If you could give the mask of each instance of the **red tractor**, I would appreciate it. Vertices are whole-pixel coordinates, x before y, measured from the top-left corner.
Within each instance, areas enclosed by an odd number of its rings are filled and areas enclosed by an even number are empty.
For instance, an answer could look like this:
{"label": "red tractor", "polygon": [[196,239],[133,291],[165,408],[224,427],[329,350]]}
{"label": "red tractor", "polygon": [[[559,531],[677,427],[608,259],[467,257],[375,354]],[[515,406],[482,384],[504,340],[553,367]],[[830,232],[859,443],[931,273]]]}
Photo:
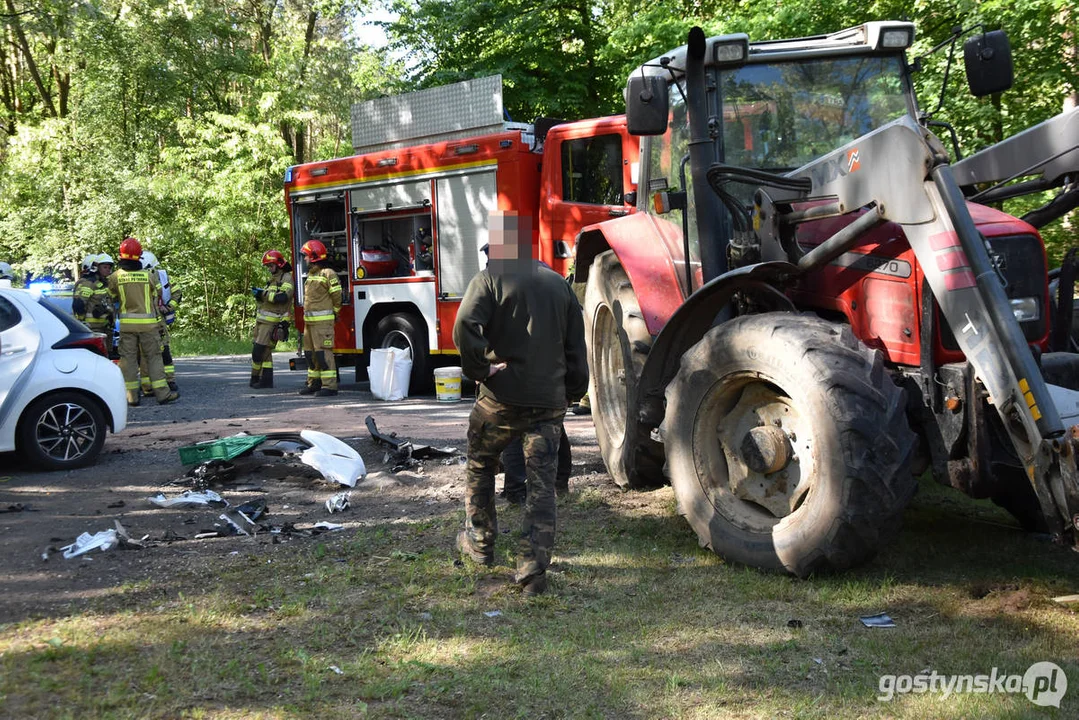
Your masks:
{"label": "red tractor", "polygon": [[[915,35],[910,22],[873,22],[826,36],[756,43],[741,34],[709,38],[694,28],[685,45],[637,68],[629,78],[626,93],[629,133],[642,136],[637,213],[584,228],[578,240],[577,281],[587,282],[585,308],[592,379],[590,391],[598,441],[609,471],[619,485],[644,489],[668,482],[702,545],[736,562],[803,575],[851,567],[871,558],[895,531],[923,471],[975,497],[991,497],[1025,524],[1074,545],[1078,520],[1079,355],[1048,351],[1051,325],[1045,248],[1035,226],[964,197],[986,180],[969,161],[957,181],[947,153],[918,109],[905,54]],[[1074,113],[1056,126],[1066,141],[1062,156],[1039,135],[1019,148],[1025,165],[1012,174],[1034,176],[1040,187],[1074,187],[1079,121]],[[964,44],[968,81],[977,96],[1001,91],[1012,84],[1008,37],[999,32],[979,33]],[[1016,149],[1000,146],[996,160]]]}

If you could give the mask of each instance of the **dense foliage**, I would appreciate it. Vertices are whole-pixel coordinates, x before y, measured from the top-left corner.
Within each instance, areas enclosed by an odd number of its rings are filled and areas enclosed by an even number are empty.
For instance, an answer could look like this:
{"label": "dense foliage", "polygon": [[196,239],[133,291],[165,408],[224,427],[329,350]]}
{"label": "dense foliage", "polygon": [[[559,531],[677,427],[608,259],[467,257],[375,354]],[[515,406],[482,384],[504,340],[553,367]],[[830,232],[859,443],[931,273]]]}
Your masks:
{"label": "dense foliage", "polygon": [[[514,0],[391,0],[397,19],[385,25],[392,46],[378,51],[363,46],[356,31],[372,7],[361,0],[4,0],[0,8],[0,123],[5,141],[0,146],[0,256],[25,272],[73,262],[87,252],[114,251],[123,235],[134,234],[156,253],[186,294],[181,327],[220,333],[242,333],[252,309],[248,293],[262,250],[288,243],[280,183],[288,165],[349,153],[348,105],[378,95],[497,73],[503,75],[507,110],[518,121],[545,115],[574,118],[619,112],[625,76],[634,66],[683,42],[687,28],[699,23],[710,33],[746,31],[754,40],[830,32],[871,19],[912,18],[918,25],[917,55],[946,38],[954,25],[1002,27],[1011,35],[1016,65],[1016,88],[999,96],[976,100],[963,91],[962,62],[953,68],[938,119],[953,123],[966,153],[1054,115],[1077,89],[1075,16],[1066,0],[1031,0],[1022,4],[995,0],[813,0],[681,0],[677,1],[575,0],[540,4]],[[927,58],[917,84],[923,110],[935,110],[947,59],[946,49]],[[1047,234],[1055,253],[1067,242],[1065,223]]]}

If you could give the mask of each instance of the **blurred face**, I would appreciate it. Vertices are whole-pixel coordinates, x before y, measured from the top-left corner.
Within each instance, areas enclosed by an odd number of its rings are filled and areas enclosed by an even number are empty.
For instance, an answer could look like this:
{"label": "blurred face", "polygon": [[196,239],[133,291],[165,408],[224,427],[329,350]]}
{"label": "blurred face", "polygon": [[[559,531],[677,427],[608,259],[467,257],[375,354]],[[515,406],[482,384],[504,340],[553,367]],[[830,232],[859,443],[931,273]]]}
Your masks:
{"label": "blurred face", "polygon": [[111,273],[113,269],[113,265],[110,263],[102,263],[97,266],[98,270],[99,277],[104,278],[108,277]]}
{"label": "blurred face", "polygon": [[527,216],[520,216],[515,213],[499,211],[491,214],[489,237],[489,266],[492,272],[500,274],[527,274],[533,272],[531,218]]}

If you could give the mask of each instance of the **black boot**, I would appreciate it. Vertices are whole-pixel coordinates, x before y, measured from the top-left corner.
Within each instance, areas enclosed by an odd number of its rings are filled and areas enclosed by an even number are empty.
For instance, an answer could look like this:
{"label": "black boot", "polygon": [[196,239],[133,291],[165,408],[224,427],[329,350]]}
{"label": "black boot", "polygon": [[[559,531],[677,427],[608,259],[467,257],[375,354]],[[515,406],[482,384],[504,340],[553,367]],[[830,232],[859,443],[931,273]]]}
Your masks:
{"label": "black boot", "polygon": [[254,371],[253,370],[250,378],[249,385],[252,388],[256,388],[260,387],[260,376],[258,372]]}
{"label": "black boot", "polygon": [[261,375],[261,380],[258,387],[263,389],[272,388],[274,387],[273,376],[273,368],[263,368]]}
{"label": "black boot", "polygon": [[321,379],[308,381],[308,382],[299,392],[300,395],[311,395],[316,393],[321,389],[322,385]]}

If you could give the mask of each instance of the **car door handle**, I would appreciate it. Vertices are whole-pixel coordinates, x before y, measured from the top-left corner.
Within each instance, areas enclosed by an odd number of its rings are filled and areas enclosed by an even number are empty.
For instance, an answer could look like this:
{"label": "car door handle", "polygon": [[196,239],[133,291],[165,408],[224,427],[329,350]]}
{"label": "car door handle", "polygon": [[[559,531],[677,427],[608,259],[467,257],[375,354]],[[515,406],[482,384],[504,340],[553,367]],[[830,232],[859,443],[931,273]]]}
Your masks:
{"label": "car door handle", "polygon": [[613,208],[609,210],[609,217],[620,217],[628,215],[628,210],[620,208]]}

